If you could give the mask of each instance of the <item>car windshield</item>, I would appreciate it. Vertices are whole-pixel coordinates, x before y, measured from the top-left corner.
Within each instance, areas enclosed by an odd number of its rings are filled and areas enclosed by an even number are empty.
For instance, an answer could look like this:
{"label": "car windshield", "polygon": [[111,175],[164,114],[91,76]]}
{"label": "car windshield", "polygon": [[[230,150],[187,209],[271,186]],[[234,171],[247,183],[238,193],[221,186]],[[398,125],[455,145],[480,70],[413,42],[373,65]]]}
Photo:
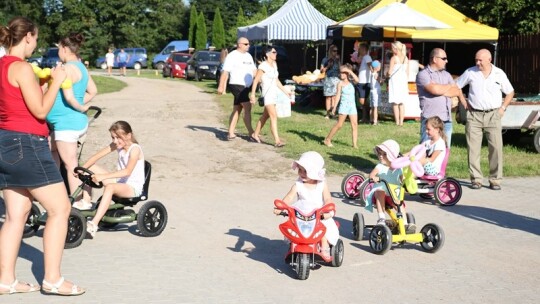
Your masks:
{"label": "car windshield", "polygon": [[219,53],[199,53],[198,58],[199,61],[215,61],[219,62]]}
{"label": "car windshield", "polygon": [[188,55],[179,54],[175,54],[173,57],[173,61],[176,62],[187,62],[190,58],[190,56]]}

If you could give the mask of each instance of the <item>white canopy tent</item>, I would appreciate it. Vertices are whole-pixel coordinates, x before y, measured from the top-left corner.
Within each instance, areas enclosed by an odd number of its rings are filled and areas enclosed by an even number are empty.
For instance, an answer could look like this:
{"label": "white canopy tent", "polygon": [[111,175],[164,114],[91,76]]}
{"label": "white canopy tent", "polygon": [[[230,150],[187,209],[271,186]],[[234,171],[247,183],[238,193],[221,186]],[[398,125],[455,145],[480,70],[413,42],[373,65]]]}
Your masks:
{"label": "white canopy tent", "polygon": [[289,0],[277,11],[266,19],[255,24],[243,27],[239,27],[237,31],[237,37],[245,37],[252,41],[263,41],[269,43],[272,41],[293,42],[320,41],[326,39],[326,30],[329,25],[335,24],[335,21],[328,18],[315,9],[307,0]]}

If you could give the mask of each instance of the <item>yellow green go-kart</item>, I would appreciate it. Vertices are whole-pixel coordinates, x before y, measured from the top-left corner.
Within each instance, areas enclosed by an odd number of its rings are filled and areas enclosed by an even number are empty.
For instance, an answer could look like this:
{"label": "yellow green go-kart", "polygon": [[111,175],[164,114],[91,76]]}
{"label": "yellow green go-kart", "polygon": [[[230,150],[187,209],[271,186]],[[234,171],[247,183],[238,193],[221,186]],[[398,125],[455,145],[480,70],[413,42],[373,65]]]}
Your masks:
{"label": "yellow green go-kart", "polygon": [[[388,188],[391,195],[386,197],[386,210],[391,220],[387,220],[385,225],[380,224],[376,225],[364,225],[364,220],[363,215],[359,212],[355,213],[353,220],[353,235],[355,239],[359,241],[363,239],[365,229],[370,227],[369,238],[369,243],[372,250],[377,254],[385,254],[391,247],[394,242],[401,245],[408,243],[419,243],[424,250],[431,253],[438,251],[444,245],[445,237],[443,230],[437,224],[431,223],[424,225],[419,233],[406,233],[401,207],[403,203],[404,188],[400,185],[391,184],[384,180],[380,180]],[[406,213],[408,224],[415,223],[415,219],[412,213],[408,212]],[[373,184],[373,180],[368,180],[363,182]]]}

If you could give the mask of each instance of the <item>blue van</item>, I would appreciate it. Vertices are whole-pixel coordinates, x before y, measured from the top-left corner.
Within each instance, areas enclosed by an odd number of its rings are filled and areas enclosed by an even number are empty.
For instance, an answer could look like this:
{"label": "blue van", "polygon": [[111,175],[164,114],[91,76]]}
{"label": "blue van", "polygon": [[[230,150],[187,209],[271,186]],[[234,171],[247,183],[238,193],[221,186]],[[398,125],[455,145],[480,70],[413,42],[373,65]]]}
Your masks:
{"label": "blue van", "polygon": [[[127,64],[127,68],[139,69],[143,68],[147,68],[147,53],[145,48],[124,48],[124,50],[129,56],[129,60]],[[105,57],[100,57],[96,60],[95,65],[97,68],[106,69],[107,67],[105,60]],[[114,68],[118,68],[118,63],[116,62],[116,58],[121,49],[116,49],[112,52],[115,54]]]}
{"label": "blue van", "polygon": [[159,70],[157,71],[162,71],[166,61],[172,52],[183,52],[187,53],[189,46],[189,40],[177,40],[169,42],[165,48],[153,58],[152,65],[153,68]]}

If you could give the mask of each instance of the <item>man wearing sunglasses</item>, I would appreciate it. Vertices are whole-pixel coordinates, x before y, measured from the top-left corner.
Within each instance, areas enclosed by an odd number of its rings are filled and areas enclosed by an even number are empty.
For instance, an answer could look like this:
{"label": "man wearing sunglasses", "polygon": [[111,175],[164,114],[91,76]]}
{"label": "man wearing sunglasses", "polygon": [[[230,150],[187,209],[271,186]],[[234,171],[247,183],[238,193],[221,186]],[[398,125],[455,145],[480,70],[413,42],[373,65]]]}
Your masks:
{"label": "man wearing sunglasses", "polygon": [[457,86],[452,78],[451,74],[446,71],[445,68],[448,61],[446,53],[443,49],[436,48],[431,51],[430,55],[429,64],[417,74],[416,80],[417,90],[419,98],[421,113],[420,144],[429,139],[426,130],[425,122],[429,117],[438,116],[444,123],[444,129],[447,139],[447,145],[449,148],[451,143],[452,127],[451,113],[452,107],[451,97],[456,97],[460,95],[461,91]]}
{"label": "man wearing sunglasses", "polygon": [[248,53],[250,44],[248,39],[244,37],[240,37],[237,41],[237,49],[228,54],[224,62],[223,69],[217,91],[218,94],[224,94],[228,79],[229,81],[228,87],[234,98],[233,109],[229,121],[228,140],[236,139],[235,131],[237,123],[243,109],[244,110],[243,119],[250,136],[252,136],[254,132],[251,119],[251,105],[249,95],[254,76],[256,72],[256,68],[252,56]]}

